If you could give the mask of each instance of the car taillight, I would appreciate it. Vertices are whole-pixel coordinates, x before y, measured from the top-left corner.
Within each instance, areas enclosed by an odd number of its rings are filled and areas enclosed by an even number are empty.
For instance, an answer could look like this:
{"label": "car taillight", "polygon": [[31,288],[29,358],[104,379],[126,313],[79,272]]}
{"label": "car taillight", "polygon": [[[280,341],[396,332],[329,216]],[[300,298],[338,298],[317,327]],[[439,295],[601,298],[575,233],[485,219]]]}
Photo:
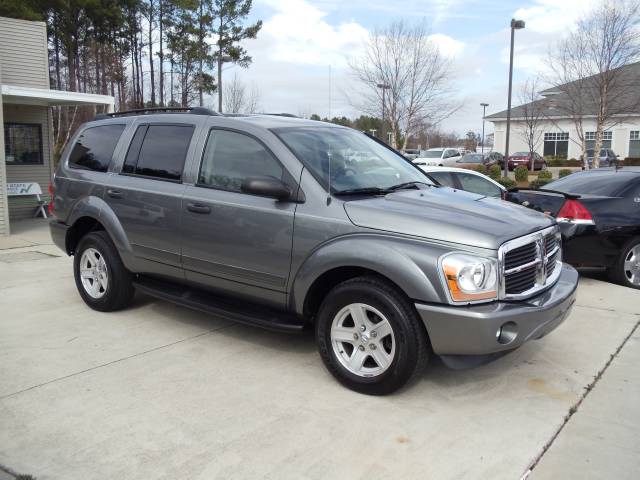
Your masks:
{"label": "car taillight", "polygon": [[594,225],[593,217],[586,207],[582,203],[577,200],[570,199],[565,201],[559,212],[557,213],[556,220],[559,222],[563,222],[579,224]]}
{"label": "car taillight", "polygon": [[54,187],[52,183],[50,183],[48,187],[48,191],[50,195],[50,199],[47,210],[50,215],[54,215],[54,197],[55,191]]}

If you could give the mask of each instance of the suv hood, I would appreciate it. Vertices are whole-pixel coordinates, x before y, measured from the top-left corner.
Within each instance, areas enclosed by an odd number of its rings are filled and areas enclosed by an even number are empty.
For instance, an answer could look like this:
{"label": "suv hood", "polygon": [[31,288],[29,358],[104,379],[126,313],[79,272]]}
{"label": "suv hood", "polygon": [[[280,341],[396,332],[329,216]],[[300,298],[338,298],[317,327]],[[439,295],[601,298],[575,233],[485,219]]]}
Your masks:
{"label": "suv hood", "polygon": [[506,201],[446,187],[430,187],[425,189],[397,192],[381,197],[345,201],[344,208],[351,221],[357,226],[484,248],[497,249],[505,241],[543,229],[556,223],[553,219],[543,214]]}

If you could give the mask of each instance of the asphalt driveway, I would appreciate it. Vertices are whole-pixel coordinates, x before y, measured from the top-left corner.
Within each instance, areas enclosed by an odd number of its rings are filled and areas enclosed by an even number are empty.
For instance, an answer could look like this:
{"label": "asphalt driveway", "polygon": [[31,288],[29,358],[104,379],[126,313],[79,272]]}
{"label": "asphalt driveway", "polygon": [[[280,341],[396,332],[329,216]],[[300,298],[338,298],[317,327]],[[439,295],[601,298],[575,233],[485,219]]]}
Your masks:
{"label": "asphalt driveway", "polygon": [[[30,222],[14,227],[15,235],[0,241],[0,464],[6,469],[44,479],[194,479],[229,478],[316,479],[463,478],[520,479],[534,465],[531,478],[589,478],[593,472],[616,471],[616,478],[633,478],[640,469],[640,409],[638,399],[640,344],[637,327],[640,319],[640,292],[588,278],[581,281],[576,308],[566,322],[550,335],[488,365],[470,370],[453,371],[434,360],[418,383],[393,396],[378,398],[356,394],[338,385],[323,367],[311,335],[291,336],[249,328],[139,295],[131,309],[106,315],[88,309],[75,291],[70,260],[49,243],[43,223]],[[617,464],[618,470],[606,469],[608,461]],[[583,439],[578,449],[573,437]]]}

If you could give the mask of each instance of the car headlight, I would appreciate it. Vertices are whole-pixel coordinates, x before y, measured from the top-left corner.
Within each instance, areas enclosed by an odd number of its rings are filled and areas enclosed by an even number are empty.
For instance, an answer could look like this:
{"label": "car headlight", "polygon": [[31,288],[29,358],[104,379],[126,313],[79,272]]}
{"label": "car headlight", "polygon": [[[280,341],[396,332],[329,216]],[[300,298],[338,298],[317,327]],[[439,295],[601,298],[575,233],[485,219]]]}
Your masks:
{"label": "car headlight", "polygon": [[470,254],[454,253],[441,258],[441,266],[447,288],[451,298],[455,302],[466,302],[497,299],[498,282],[497,267],[497,261],[493,259],[475,256]]}

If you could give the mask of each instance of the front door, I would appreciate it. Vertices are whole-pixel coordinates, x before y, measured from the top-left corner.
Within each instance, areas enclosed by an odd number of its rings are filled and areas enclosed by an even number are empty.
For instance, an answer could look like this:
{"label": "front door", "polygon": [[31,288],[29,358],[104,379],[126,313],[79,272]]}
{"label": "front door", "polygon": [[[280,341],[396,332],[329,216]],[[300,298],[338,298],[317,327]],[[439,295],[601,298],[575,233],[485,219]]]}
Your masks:
{"label": "front door", "polygon": [[242,193],[240,187],[243,180],[251,176],[269,175],[293,183],[287,171],[266,146],[256,138],[241,132],[214,128],[209,132],[195,184],[186,186],[182,207],[182,263],[187,279],[234,296],[260,298],[266,303],[282,306],[286,298],[286,286],[290,270],[295,203]]}
{"label": "front door", "polygon": [[117,217],[124,230],[133,253],[136,271],[141,272],[166,274],[179,277],[183,276],[180,261],[180,234],[179,230],[182,200],[184,189],[182,182],[183,168],[195,127],[188,124],[152,124],[138,125],[128,150],[120,173],[110,175],[106,189],[104,198]]}

